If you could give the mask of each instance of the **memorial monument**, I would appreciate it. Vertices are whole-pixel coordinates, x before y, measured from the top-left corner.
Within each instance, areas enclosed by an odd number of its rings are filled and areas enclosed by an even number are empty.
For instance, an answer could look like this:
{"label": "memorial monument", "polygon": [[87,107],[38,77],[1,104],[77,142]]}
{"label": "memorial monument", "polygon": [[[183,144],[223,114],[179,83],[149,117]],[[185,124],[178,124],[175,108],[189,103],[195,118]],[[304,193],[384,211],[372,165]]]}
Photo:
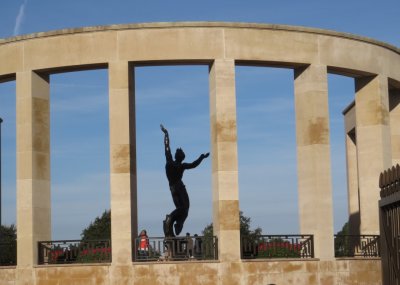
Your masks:
{"label": "memorial monument", "polygon": [[196,168],[201,163],[203,159],[208,157],[210,153],[201,154],[198,159],[197,159],[191,163],[184,163],[185,155],[184,151],[180,148],[177,148],[175,153],[174,160],[171,153],[169,135],[167,129],[165,129],[163,125],[160,125],[161,129],[164,134],[164,140],[166,163],[165,168],[173,201],[175,205],[176,209],[169,214],[163,222],[163,229],[166,237],[174,237],[173,226],[174,224],[175,234],[179,235],[182,230],[185,221],[188,215],[190,204],[189,197],[185,186],[182,181],[184,170]]}
{"label": "memorial monument", "polygon": [[[360,217],[360,235],[379,235],[379,173],[400,160],[399,105],[400,83],[400,48],[379,41],[346,33],[301,27],[248,23],[201,22],[182,22],[178,23],[147,23],[77,28],[26,35],[0,40],[0,82],[16,81],[16,136],[17,265],[0,268],[0,284],[100,284],[105,285],[128,284],[173,284],[219,285],[244,284],[260,285],[269,284],[322,285],[329,284],[360,284],[381,285],[381,262],[379,258],[335,258],[332,204],[331,153],[328,74],[337,74],[349,77],[355,82],[354,101],[345,111],[347,169],[349,186],[349,214]],[[217,238],[218,260],[190,262],[151,262],[138,264],[134,259],[132,240],[138,236],[138,219],[136,139],[135,69],[144,66],[177,65],[207,65],[209,82],[209,113],[211,156],[213,233]],[[39,264],[39,241],[51,241],[51,175],[50,128],[52,119],[50,78],[53,74],[94,69],[107,69],[109,93],[109,122],[111,239],[111,263],[46,266]],[[288,68],[293,71],[297,164],[297,178],[298,183],[299,227],[300,234],[313,235],[313,258],[243,260],[241,250],[239,211],[239,191],[246,196],[248,189],[239,188],[237,115],[235,74],[237,66],[256,66]],[[172,192],[178,190],[185,203],[179,204],[166,221],[166,231],[170,236],[181,232],[189,207],[189,200],[181,179],[184,169],[183,152],[178,151],[174,161],[169,150],[169,139],[166,131],[167,163],[167,175]],[[180,167],[168,174],[168,159]]]}

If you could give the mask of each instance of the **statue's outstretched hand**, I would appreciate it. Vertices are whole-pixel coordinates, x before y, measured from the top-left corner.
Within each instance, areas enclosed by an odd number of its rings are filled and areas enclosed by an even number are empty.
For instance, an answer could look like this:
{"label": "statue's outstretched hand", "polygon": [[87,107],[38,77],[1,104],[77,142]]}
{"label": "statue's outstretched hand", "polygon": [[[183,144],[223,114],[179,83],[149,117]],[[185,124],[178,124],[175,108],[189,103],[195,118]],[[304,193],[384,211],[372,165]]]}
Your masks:
{"label": "statue's outstretched hand", "polygon": [[209,153],[206,153],[201,155],[203,159],[208,157],[209,155]]}
{"label": "statue's outstretched hand", "polygon": [[163,134],[167,134],[168,132],[166,128],[165,130],[165,128],[161,123],[160,126],[161,130],[165,133]]}

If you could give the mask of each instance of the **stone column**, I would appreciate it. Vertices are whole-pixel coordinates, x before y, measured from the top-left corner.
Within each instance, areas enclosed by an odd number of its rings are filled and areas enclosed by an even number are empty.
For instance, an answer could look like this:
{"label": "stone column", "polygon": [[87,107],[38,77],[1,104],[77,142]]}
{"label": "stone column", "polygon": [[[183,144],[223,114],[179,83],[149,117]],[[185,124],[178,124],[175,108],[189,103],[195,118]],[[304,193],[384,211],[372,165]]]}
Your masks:
{"label": "stone column", "polygon": [[51,212],[50,189],[50,139],[49,94],[49,77],[30,71],[16,73],[16,102],[17,114],[16,118],[17,142],[17,214],[17,284],[30,284],[32,277],[32,267],[38,263],[38,241],[51,240]]}
{"label": "stone column", "polygon": [[109,62],[109,109],[110,143],[110,161],[111,223],[112,257],[112,263],[111,276],[112,284],[126,284],[130,282],[130,272],[132,261],[132,243],[137,234],[137,200],[136,167],[135,119],[134,72],[128,62],[123,61]]}
{"label": "stone column", "polygon": [[329,125],[328,93],[327,88],[327,67],[321,65],[313,64],[309,66],[296,69],[294,73],[295,79],[294,85],[295,97],[296,126],[298,182],[300,230],[302,234],[314,234],[314,241],[315,257],[322,259],[334,259],[333,224],[332,195]]}
{"label": "stone column", "polygon": [[210,102],[212,158],[213,212],[213,219],[214,233],[218,238],[219,259],[222,261],[236,261],[240,260],[240,237],[239,214],[238,175],[237,146],[236,113],[235,82],[235,67],[234,60],[216,59],[212,65],[209,73],[210,83]]}
{"label": "stone column", "polygon": [[389,123],[388,82],[387,78],[380,75],[379,76],[358,78],[355,80],[356,94],[356,126],[359,186],[360,200],[360,217],[361,221],[360,234],[379,234],[379,213],[378,209],[379,193],[379,176],[381,172],[391,166],[391,139]]}
{"label": "stone column", "polygon": [[391,89],[389,92],[389,103],[390,117],[391,133],[392,155],[392,165],[400,164],[400,108],[400,89]]}
{"label": "stone column", "polygon": [[346,156],[347,190],[348,194],[349,230],[349,234],[358,235],[360,234],[360,221],[359,202],[358,179],[358,169],[357,154],[356,133],[355,131],[356,127],[356,122],[355,101],[343,112],[345,125],[345,134]]}
{"label": "stone column", "polygon": [[349,223],[349,234],[358,235],[360,234],[360,218],[359,199],[358,182],[357,159],[357,153],[355,129],[346,134],[346,152],[347,174],[347,179],[348,201]]}

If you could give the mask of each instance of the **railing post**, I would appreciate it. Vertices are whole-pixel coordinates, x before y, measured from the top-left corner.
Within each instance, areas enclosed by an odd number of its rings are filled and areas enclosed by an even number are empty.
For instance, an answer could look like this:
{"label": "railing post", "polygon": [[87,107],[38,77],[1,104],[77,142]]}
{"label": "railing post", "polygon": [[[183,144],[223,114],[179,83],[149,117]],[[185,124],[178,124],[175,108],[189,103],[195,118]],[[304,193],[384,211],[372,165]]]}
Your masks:
{"label": "railing post", "polygon": [[314,237],[315,236],[311,235],[311,257],[314,258],[315,257],[314,248],[315,244],[314,246]]}

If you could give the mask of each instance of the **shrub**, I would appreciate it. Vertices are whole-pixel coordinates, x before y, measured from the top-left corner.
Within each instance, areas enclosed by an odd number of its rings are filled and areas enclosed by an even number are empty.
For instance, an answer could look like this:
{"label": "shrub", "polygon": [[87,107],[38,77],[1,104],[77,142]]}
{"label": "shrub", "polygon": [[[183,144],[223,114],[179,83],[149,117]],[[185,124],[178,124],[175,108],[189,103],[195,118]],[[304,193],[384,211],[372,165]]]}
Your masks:
{"label": "shrub", "polygon": [[258,244],[258,253],[257,258],[285,258],[289,257],[298,258],[301,256],[301,245],[299,244],[293,244],[289,242],[281,240],[274,240],[276,241],[272,241]]}

